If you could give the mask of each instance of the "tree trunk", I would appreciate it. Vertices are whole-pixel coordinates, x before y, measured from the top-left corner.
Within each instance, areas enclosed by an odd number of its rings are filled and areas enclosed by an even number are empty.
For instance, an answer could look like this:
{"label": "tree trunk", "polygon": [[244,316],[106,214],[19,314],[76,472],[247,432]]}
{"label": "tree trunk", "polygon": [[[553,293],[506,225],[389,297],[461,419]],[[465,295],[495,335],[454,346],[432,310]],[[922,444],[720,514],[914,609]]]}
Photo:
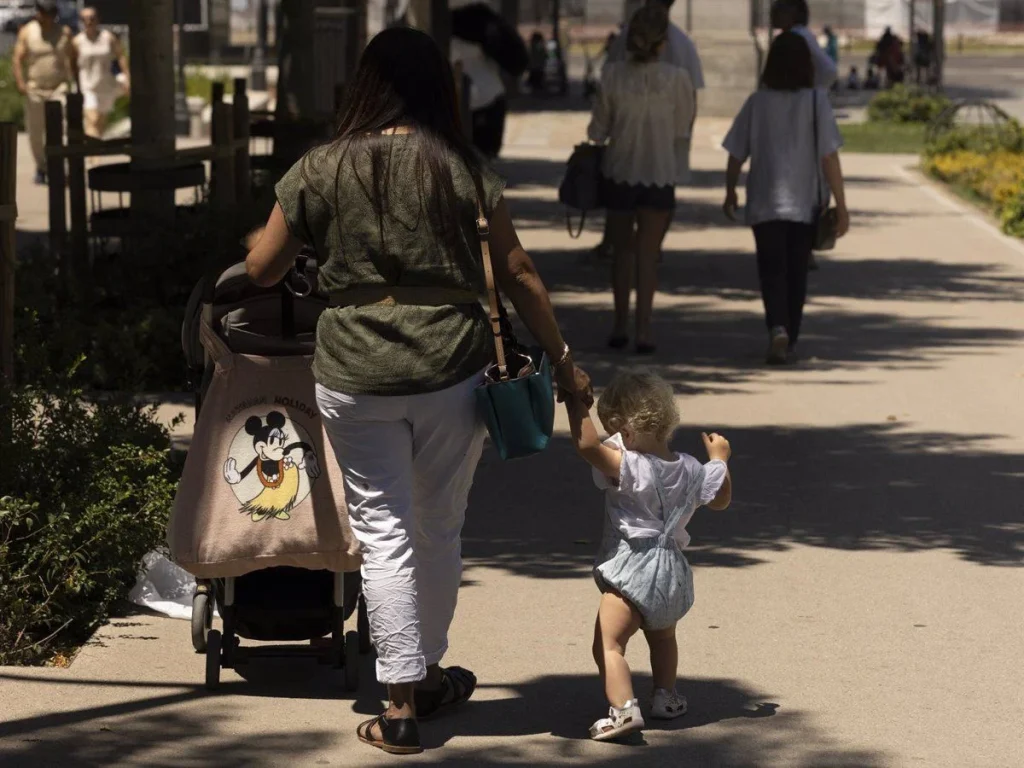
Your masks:
{"label": "tree trunk", "polygon": [[[141,173],[156,168],[165,168],[173,165],[175,146],[175,90],[173,49],[174,0],[147,0],[128,4],[131,54],[130,63],[132,90],[131,109],[133,154],[132,169]],[[172,223],[174,215],[174,191],[132,193],[131,203],[134,234],[152,231],[152,224],[160,222]]]}
{"label": "tree trunk", "polygon": [[437,43],[441,50],[444,57],[448,60],[450,53],[451,23],[450,14],[447,0],[410,0],[409,8],[407,14],[409,25],[428,33]]}

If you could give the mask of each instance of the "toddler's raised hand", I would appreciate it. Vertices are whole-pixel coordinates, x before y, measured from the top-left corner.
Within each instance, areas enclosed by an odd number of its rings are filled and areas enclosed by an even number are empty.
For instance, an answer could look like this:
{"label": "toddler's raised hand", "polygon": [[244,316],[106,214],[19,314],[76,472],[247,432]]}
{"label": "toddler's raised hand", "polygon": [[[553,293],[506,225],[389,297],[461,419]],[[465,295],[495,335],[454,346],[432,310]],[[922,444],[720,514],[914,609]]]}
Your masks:
{"label": "toddler's raised hand", "polygon": [[731,447],[729,441],[724,437],[716,433],[702,433],[702,438],[710,461],[711,460],[721,460],[727,463],[731,456]]}

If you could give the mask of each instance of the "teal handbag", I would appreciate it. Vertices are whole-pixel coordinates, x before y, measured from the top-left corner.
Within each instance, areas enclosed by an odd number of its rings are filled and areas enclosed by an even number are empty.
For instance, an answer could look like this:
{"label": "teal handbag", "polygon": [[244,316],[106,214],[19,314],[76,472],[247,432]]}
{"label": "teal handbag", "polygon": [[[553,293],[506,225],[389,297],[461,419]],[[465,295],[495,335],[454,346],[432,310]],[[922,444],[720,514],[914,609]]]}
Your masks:
{"label": "teal handbag", "polygon": [[495,344],[496,362],[487,369],[484,382],[476,390],[477,404],[492,441],[502,460],[521,458],[538,453],[546,447],[552,435],[555,409],[551,364],[546,354],[539,349],[527,350],[517,342],[495,283],[489,245],[489,225],[482,207],[478,206],[477,230],[479,234],[490,308],[490,321]]}

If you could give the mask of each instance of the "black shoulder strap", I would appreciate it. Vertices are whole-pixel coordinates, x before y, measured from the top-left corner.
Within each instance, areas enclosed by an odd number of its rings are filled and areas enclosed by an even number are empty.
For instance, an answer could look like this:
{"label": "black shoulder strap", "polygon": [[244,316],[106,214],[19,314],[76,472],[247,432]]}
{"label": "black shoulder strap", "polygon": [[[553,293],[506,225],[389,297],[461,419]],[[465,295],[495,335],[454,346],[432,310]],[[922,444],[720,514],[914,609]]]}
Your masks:
{"label": "black shoulder strap", "polygon": [[815,86],[812,90],[812,113],[814,144],[813,148],[814,154],[814,162],[813,166],[816,178],[816,189],[817,193],[816,198],[819,209],[824,207],[822,183],[821,159],[820,152],[818,106],[818,90]]}

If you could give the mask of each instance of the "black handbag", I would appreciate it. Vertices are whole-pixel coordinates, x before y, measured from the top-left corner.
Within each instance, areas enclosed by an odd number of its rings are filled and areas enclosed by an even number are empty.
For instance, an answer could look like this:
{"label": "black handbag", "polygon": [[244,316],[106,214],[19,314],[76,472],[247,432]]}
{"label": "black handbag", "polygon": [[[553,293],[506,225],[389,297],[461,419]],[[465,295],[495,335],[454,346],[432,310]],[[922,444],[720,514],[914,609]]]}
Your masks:
{"label": "black handbag", "polygon": [[571,237],[576,240],[580,235],[585,224],[587,212],[604,208],[602,191],[603,183],[602,166],[604,146],[587,143],[583,143],[576,146],[568,161],[565,175],[559,188],[559,201],[568,208],[580,211],[580,222],[574,234],[570,211],[566,212],[567,228]]}
{"label": "black handbag", "polygon": [[813,225],[815,230],[812,247],[813,251],[831,251],[836,246],[838,230],[838,214],[836,208],[828,206],[827,198],[824,194],[822,179],[820,148],[818,124],[818,91],[814,88],[813,95],[813,111],[815,168],[817,180],[817,203],[814,209]]}

